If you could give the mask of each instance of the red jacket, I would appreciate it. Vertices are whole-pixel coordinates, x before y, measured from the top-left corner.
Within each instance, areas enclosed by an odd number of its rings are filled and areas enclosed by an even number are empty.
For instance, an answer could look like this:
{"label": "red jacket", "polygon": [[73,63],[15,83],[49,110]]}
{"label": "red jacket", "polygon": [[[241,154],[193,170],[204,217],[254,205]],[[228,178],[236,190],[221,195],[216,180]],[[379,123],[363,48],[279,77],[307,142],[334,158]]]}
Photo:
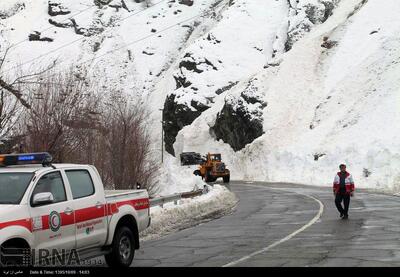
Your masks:
{"label": "red jacket", "polygon": [[[351,194],[354,190],[355,188],[353,179],[351,174],[347,172],[346,173],[345,184],[346,194]],[[339,193],[340,189],[340,172],[338,172],[335,176],[333,184],[333,191],[335,194]]]}

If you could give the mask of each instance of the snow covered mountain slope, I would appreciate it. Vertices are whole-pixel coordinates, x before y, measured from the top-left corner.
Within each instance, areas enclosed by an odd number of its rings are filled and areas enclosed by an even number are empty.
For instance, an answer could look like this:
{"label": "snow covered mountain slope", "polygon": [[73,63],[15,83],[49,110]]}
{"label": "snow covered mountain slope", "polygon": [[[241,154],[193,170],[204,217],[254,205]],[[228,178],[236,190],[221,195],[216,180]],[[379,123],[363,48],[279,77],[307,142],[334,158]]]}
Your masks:
{"label": "snow covered mountain slope", "polygon": [[[269,104],[263,110],[263,128],[264,134],[239,152],[234,152],[232,148],[221,141],[216,142],[206,127],[215,125],[217,114],[224,104],[222,98],[218,107],[208,110],[190,126],[181,131],[175,147],[180,150],[221,151],[236,178],[242,179],[295,182],[329,186],[339,163],[347,163],[349,171],[354,174],[357,186],[396,191],[400,191],[400,93],[400,42],[399,38],[400,22],[396,19],[400,9],[399,2],[394,1],[370,1],[343,1],[328,20],[294,45],[292,50],[283,55],[281,63],[278,68],[267,68],[256,75],[258,91],[264,95],[264,101]],[[232,94],[243,92],[243,87],[237,86]]]}
{"label": "snow covered mountain slope", "polygon": [[[400,10],[397,0],[273,0],[79,0],[2,0],[0,4],[0,46],[14,45],[1,74],[12,74],[16,64],[20,63],[26,68],[45,65],[58,58],[60,70],[72,64],[90,66],[95,78],[106,79],[106,88],[123,91],[131,94],[151,109],[155,155],[159,155],[162,115],[164,120],[165,146],[168,152],[177,155],[182,151],[221,152],[235,179],[295,182],[329,186],[339,163],[345,162],[355,177],[358,186],[400,191],[399,110],[399,22],[396,18]],[[172,190],[183,190],[200,185],[199,180],[187,176],[177,185],[166,187],[171,180],[179,178],[178,161],[168,156],[161,176],[164,194]]]}

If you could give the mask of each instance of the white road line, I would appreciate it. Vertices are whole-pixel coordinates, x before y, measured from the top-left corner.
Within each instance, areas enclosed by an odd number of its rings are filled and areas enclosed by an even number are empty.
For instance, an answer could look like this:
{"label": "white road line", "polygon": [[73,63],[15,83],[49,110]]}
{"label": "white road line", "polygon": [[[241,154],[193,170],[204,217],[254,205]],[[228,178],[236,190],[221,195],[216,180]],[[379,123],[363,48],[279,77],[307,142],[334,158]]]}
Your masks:
{"label": "white road line", "polygon": [[[299,194],[314,200],[315,201],[319,204],[319,210],[315,217],[305,225],[299,229],[278,241],[260,250],[243,257],[237,260],[231,262],[227,264],[223,265],[223,267],[227,267],[234,266],[251,258],[255,256],[263,253],[266,252],[276,246],[289,240],[295,236],[308,228],[318,221],[322,214],[324,209],[324,207],[323,203],[319,200],[312,196],[301,193],[295,192],[293,193]],[[292,192],[286,190],[275,188],[268,188],[263,186],[251,185],[245,185],[247,186],[251,186],[259,188],[265,188],[275,190],[279,190],[287,192]]]}

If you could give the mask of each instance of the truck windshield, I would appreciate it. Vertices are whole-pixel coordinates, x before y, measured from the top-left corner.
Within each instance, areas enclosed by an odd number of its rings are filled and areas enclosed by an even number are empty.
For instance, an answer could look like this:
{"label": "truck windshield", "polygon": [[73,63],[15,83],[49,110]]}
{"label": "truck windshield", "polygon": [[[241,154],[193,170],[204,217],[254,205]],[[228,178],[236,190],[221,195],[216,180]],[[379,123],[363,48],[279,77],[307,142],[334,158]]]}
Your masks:
{"label": "truck windshield", "polygon": [[33,173],[27,173],[15,172],[13,173],[0,173],[0,204],[19,204],[33,176]]}

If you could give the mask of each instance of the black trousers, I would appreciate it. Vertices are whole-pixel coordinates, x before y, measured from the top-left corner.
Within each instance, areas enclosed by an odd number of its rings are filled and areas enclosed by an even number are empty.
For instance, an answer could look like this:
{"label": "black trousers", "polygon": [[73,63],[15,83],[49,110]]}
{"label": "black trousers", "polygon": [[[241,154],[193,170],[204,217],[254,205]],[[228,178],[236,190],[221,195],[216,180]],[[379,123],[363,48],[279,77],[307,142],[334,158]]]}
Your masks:
{"label": "black trousers", "polygon": [[[338,193],[335,198],[335,204],[339,212],[345,215],[348,215],[349,206],[350,202],[350,195],[346,194],[342,194]],[[342,206],[342,200],[344,203],[344,209]]]}

